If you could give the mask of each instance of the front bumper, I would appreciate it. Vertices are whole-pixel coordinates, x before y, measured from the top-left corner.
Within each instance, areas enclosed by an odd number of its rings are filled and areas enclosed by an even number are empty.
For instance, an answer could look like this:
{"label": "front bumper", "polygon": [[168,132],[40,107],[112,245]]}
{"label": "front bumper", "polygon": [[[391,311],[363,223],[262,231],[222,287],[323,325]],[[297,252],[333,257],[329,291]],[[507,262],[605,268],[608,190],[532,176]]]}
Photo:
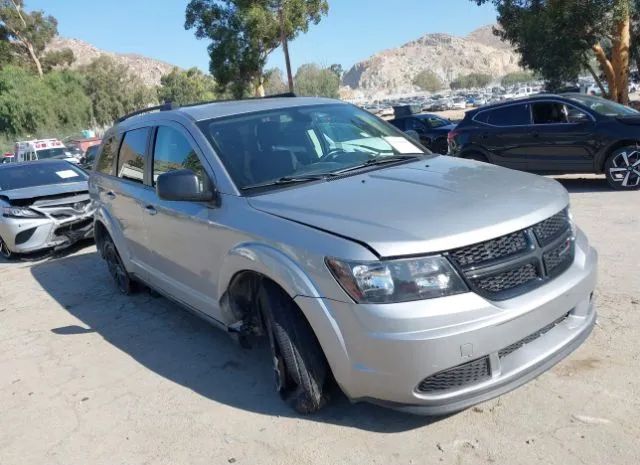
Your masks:
{"label": "front bumper", "polygon": [[58,221],[52,218],[12,218],[0,217],[0,235],[12,253],[29,253],[50,248],[65,248],[80,240],[93,237],[93,211],[86,214],[66,221]]}
{"label": "front bumper", "polygon": [[[516,388],[547,370],[577,348],[589,335],[595,323],[596,313],[592,299],[597,273],[597,253],[590,247],[584,234],[579,232],[576,239],[576,255],[573,265],[557,278],[530,292],[505,301],[493,302],[471,293],[424,301],[387,305],[364,305],[303,297],[295,298],[316,331],[337,382],[351,400],[365,400],[402,410],[429,415],[440,415],[458,411]],[[487,372],[467,383],[454,382],[450,385],[431,390],[420,389],[421,382],[479,359],[487,362]],[[318,333],[318,314],[330,315],[331,321]],[[330,327],[337,334],[332,341],[322,336]]]}

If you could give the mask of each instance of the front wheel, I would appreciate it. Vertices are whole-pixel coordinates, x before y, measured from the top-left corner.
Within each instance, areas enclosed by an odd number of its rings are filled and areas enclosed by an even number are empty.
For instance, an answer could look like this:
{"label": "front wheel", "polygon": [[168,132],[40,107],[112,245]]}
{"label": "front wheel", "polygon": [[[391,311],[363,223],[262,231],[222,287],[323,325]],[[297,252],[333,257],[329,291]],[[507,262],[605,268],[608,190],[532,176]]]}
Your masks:
{"label": "front wheel", "polygon": [[284,400],[288,401],[298,413],[307,414],[316,412],[322,408],[326,402],[326,386],[329,369],[324,354],[310,325],[297,306],[287,294],[274,283],[264,282],[259,296],[260,306],[271,345],[276,384],[276,388]]}
{"label": "front wheel", "polygon": [[8,259],[12,258],[13,253],[12,252],[2,238],[1,236],[0,239],[0,254],[3,258]]}
{"label": "front wheel", "polygon": [[628,146],[617,150],[608,157],[605,163],[605,173],[608,184],[614,189],[619,190],[635,190],[640,188],[640,148],[632,146]]}

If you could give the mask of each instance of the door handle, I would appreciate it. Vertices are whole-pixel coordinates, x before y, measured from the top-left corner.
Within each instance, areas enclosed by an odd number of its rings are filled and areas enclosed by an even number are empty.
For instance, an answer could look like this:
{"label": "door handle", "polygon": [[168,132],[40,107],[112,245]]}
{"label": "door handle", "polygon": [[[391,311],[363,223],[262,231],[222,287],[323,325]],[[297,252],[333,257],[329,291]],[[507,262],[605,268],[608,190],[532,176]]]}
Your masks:
{"label": "door handle", "polygon": [[145,210],[149,215],[153,215],[152,216],[157,214],[157,212],[156,208],[151,205],[147,205],[145,208]]}
{"label": "door handle", "polygon": [[109,198],[111,200],[115,199],[116,197],[115,193],[111,191],[110,191],[106,193],[107,198]]}

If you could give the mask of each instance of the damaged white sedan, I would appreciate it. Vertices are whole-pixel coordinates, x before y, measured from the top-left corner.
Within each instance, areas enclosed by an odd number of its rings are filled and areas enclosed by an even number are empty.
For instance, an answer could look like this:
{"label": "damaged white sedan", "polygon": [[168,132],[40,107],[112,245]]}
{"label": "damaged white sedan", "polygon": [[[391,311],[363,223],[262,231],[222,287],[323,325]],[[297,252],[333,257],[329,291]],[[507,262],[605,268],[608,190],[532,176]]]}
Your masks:
{"label": "damaged white sedan", "polygon": [[93,237],[93,216],[94,210],[88,194],[87,180],[88,176],[84,171],[63,160],[50,160],[33,162],[6,164],[0,166],[0,255],[6,258],[19,253],[27,253],[49,249],[57,250],[68,246],[80,240]]}

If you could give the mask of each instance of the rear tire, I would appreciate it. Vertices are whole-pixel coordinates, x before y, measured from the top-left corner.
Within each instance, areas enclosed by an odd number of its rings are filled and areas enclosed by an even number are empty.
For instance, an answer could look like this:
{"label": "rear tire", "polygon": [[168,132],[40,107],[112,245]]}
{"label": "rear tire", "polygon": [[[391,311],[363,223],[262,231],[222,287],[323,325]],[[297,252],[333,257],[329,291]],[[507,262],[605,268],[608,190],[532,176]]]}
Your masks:
{"label": "rear tire", "polygon": [[109,272],[113,279],[119,291],[125,295],[131,295],[135,290],[135,284],[131,277],[127,271],[113,242],[110,237],[105,237],[102,248],[102,254],[107,264]]}
{"label": "rear tire", "polygon": [[270,340],[276,380],[276,387],[282,398],[288,402],[298,413],[307,414],[318,412],[326,403],[326,386],[329,369],[321,347],[310,325],[297,306],[289,296],[275,284],[265,281],[259,294],[260,306]]}
{"label": "rear tire", "polygon": [[616,190],[635,190],[640,189],[640,148],[636,146],[628,146],[616,150],[606,160],[604,169],[607,181],[610,187]]}

